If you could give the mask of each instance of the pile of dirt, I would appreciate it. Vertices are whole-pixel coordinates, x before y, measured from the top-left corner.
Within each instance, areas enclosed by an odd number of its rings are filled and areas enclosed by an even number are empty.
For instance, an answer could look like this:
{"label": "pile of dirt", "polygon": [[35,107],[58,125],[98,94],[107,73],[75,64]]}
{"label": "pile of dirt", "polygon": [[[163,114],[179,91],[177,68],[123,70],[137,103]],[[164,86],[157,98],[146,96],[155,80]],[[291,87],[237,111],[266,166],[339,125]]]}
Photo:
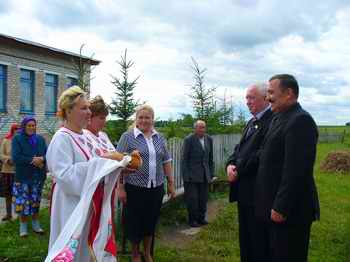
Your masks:
{"label": "pile of dirt", "polygon": [[322,163],[321,166],[321,170],[327,172],[335,172],[345,174],[350,174],[350,151],[346,150],[342,150],[344,151],[338,151],[330,152]]}

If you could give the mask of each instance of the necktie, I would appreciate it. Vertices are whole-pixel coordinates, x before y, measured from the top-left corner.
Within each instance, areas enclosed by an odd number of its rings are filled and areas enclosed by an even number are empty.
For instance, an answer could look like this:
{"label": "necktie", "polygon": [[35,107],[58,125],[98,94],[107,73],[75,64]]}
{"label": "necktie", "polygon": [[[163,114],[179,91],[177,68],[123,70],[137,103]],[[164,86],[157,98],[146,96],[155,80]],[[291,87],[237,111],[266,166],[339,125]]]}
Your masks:
{"label": "necktie", "polygon": [[257,119],[254,116],[250,121],[248,125],[246,136],[247,137],[248,137],[255,131],[255,127]]}

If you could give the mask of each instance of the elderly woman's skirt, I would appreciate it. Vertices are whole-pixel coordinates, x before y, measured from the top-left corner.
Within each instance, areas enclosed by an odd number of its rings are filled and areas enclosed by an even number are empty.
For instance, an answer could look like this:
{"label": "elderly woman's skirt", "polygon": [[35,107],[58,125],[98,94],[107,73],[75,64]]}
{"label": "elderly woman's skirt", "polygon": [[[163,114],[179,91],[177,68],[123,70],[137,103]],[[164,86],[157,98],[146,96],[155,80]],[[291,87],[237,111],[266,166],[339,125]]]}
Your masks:
{"label": "elderly woman's skirt", "polygon": [[13,201],[15,208],[15,212],[22,216],[27,216],[35,214],[39,212],[42,190],[43,186],[43,182],[39,181],[32,184],[27,184],[18,182],[14,182],[13,187]]}
{"label": "elderly woman's skirt", "polygon": [[125,188],[127,196],[126,208],[125,212],[126,234],[127,238],[133,243],[139,243],[146,236],[151,236],[154,234],[156,226],[160,213],[160,211],[164,194],[164,186],[162,185],[158,187],[152,188],[148,188],[140,187],[128,184],[125,184]]}
{"label": "elderly woman's skirt", "polygon": [[0,173],[0,197],[11,197],[12,195],[12,189],[13,185],[14,175],[13,173]]}

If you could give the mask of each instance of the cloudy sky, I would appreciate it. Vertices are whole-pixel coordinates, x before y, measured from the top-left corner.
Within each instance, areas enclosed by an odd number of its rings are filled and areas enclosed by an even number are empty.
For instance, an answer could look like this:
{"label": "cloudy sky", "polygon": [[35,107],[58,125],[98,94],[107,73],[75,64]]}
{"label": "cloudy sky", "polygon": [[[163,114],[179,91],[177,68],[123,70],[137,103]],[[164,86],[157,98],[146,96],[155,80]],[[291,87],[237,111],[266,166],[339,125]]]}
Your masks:
{"label": "cloudy sky", "polygon": [[119,69],[116,62],[127,47],[129,57],[136,62],[131,77],[141,76],[135,92],[137,98],[154,106],[157,116],[162,119],[177,118],[179,114],[193,111],[188,95],[192,77],[190,69],[191,57],[195,58],[201,67],[207,69],[206,86],[217,86],[217,96],[222,97],[225,92],[234,102],[237,108],[244,107],[244,97],[245,89],[249,83],[266,80],[275,73],[290,73],[296,76],[301,87],[300,102],[315,118],[318,124],[343,124],[350,121],[350,2],[346,0],[296,0],[290,1],[270,0],[261,1],[255,0],[130,0],[126,1],[112,0],[41,0],[21,1],[9,0],[0,2],[0,29],[2,33],[26,39],[77,53],[81,44],[85,44],[85,55],[89,56],[94,53],[94,58],[103,61],[93,72],[92,95],[101,94],[109,103],[113,94],[111,75],[119,75]]}

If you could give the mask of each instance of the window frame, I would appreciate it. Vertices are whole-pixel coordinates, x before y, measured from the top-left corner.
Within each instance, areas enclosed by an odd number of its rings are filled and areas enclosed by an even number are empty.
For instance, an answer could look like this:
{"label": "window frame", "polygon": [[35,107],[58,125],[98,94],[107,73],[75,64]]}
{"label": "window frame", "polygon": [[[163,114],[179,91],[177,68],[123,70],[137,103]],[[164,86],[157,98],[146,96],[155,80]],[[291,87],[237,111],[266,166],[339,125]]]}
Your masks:
{"label": "window frame", "polygon": [[[76,77],[70,76],[66,76],[66,83],[65,88],[67,89],[75,85],[78,85],[78,78]],[[71,80],[75,79],[73,80],[75,80],[75,84],[71,85],[68,85],[68,83],[71,84]]]}
{"label": "window frame", "polygon": [[[44,75],[44,89],[45,99],[44,103],[45,109],[45,115],[55,115],[57,111],[57,102],[59,83],[59,79],[57,74],[51,73],[46,72]],[[53,76],[54,80],[53,84],[50,88],[54,88],[54,105],[53,103],[54,109],[52,110],[48,110],[46,100],[46,89],[51,85],[48,85],[47,76]]]}
{"label": "window frame", "polygon": [[[20,68],[20,86],[19,84],[20,92],[20,113],[30,114],[34,113],[34,106],[35,98],[34,100],[35,94],[35,71],[30,69],[24,68]],[[24,110],[21,103],[22,93],[22,81],[26,81],[29,79],[24,79],[22,76],[22,72],[26,72],[25,71],[30,73],[30,80],[31,80],[30,84],[31,99],[30,104],[30,108],[29,110],[25,109]]]}
{"label": "window frame", "polygon": [[3,81],[3,87],[2,93],[3,91],[3,96],[0,102],[0,112],[2,113],[6,113],[7,111],[7,98],[8,80],[7,82],[8,76],[8,70],[7,65],[1,64],[0,63],[0,68],[2,68],[2,74],[0,74],[0,81]]}

